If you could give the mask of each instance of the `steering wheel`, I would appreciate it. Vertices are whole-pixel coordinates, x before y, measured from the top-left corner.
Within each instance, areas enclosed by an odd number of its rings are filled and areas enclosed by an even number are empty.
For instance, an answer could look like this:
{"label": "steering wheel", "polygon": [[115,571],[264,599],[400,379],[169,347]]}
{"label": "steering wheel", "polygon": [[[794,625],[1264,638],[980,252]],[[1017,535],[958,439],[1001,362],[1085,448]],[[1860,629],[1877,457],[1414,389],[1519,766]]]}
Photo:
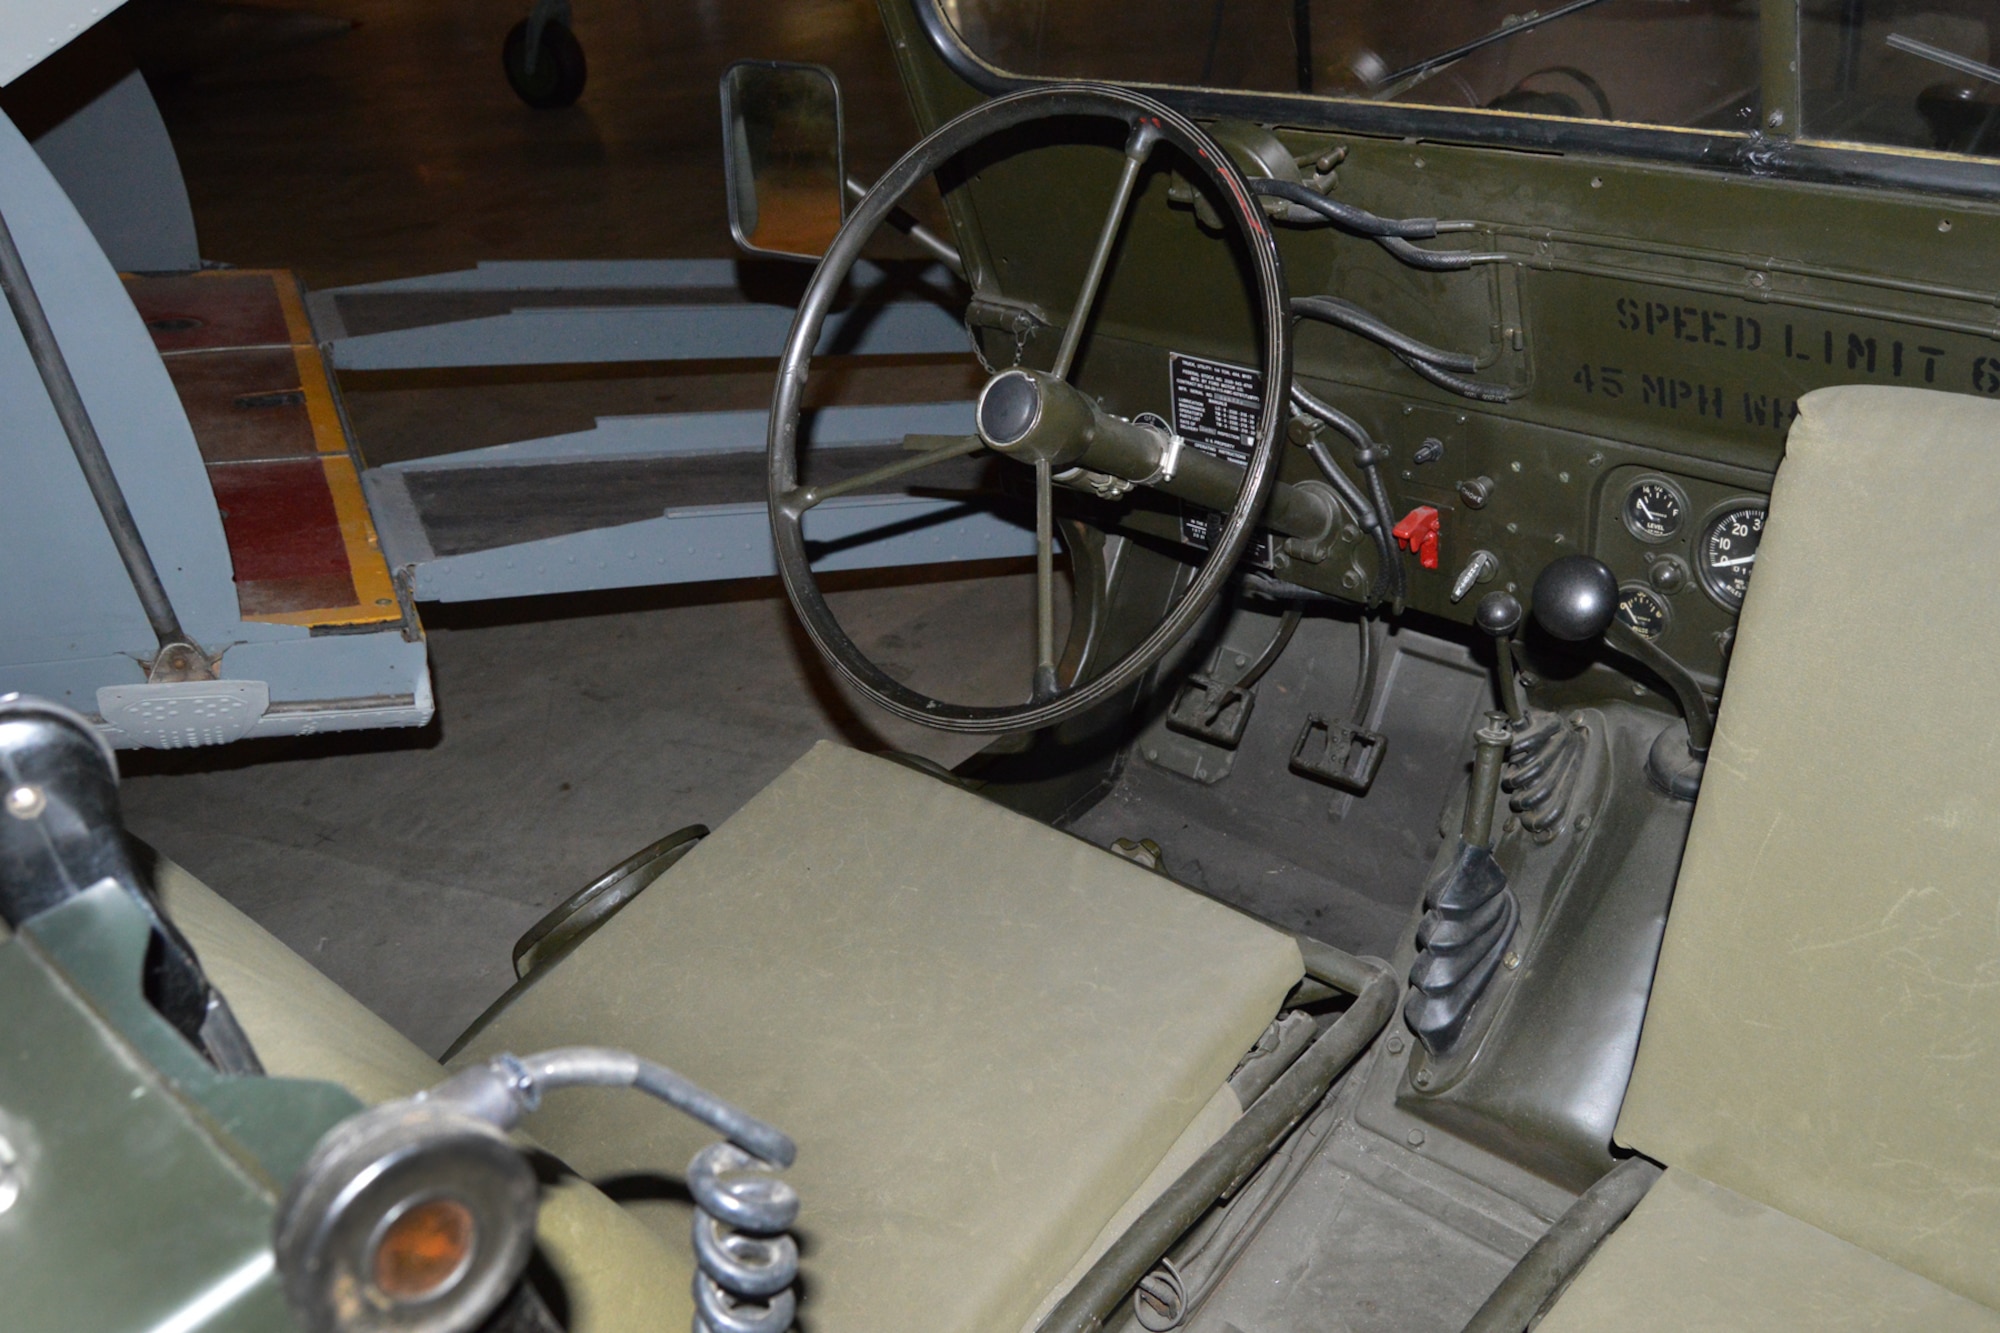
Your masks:
{"label": "steering wheel", "polygon": [[[1138,679],[1189,631],[1220,592],[1249,542],[1273,490],[1291,376],[1291,324],[1283,272],[1264,216],[1227,153],[1190,120],[1153,99],[1115,87],[1066,83],[991,100],[939,127],[901,158],[858,203],[819,265],[798,308],[780,366],[768,434],[769,505],[779,569],[787,592],[813,642],[831,665],[884,710],[922,725],[959,733],[1017,732],[1049,726],[1084,712]],[[1115,120],[1128,128],[1123,169],[1052,366],[1046,371],[1016,367],[996,373],[978,396],[975,436],[906,438],[912,456],[831,485],[799,485],[798,434],[809,362],[832,302],[870,237],[910,189],[983,140],[1024,124],[1058,117]],[[1012,706],[964,705],[933,698],[897,682],[866,656],[838,624],[819,588],[807,557],[804,515],[822,501],[988,449],[1035,469],[1037,663],[1028,701]],[[1246,467],[1201,454],[1167,430],[1114,417],[1067,382],[1142,167],[1162,142],[1176,151],[1181,169],[1209,183],[1213,200],[1243,241],[1254,279],[1260,349],[1261,409]],[[1192,582],[1149,633],[1122,657],[1088,680],[1059,681],[1053,629],[1053,485],[1083,471],[1189,498],[1205,480],[1209,496],[1235,485],[1234,500]]]}

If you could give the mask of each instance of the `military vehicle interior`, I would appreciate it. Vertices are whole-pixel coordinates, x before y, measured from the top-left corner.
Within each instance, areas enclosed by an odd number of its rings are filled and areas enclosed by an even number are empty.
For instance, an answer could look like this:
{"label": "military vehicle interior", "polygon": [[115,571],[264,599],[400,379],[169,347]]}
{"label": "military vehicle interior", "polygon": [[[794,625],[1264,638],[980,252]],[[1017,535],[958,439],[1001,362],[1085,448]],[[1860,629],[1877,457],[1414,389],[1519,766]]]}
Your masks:
{"label": "military vehicle interior", "polygon": [[[105,1090],[136,1060],[183,1113],[169,1125],[141,1098],[91,1124],[159,1137],[220,1225],[92,1297],[133,1329],[163,1283],[210,1328],[1046,1332],[2000,1327],[1995,835],[1987,599],[2000,517],[2000,88],[1989,3],[1581,0],[1525,14],[1500,6],[881,0],[881,22],[922,138],[873,183],[850,186],[843,132],[869,114],[817,65],[747,61],[721,73],[730,223],[740,246],[815,263],[776,370],[762,474],[780,578],[805,640],[849,690],[904,724],[972,739],[963,763],[821,743],[725,820],[666,835],[553,909],[515,945],[512,986],[435,1061],[180,866],[124,838],[111,757],[85,722],[51,705],[0,703],[5,1008],[51,1016],[15,1046],[68,1040]],[[1035,538],[1019,673],[915,672],[842,617],[828,515],[893,494],[995,511]],[[865,451],[810,443],[823,329],[884,235],[949,265],[979,368],[971,429]],[[45,1142],[43,1174],[117,1170],[48,1128],[63,1104],[54,1085],[0,1099],[0,1144]],[[32,1178],[12,1221],[101,1226],[88,1206],[39,1212]]]}

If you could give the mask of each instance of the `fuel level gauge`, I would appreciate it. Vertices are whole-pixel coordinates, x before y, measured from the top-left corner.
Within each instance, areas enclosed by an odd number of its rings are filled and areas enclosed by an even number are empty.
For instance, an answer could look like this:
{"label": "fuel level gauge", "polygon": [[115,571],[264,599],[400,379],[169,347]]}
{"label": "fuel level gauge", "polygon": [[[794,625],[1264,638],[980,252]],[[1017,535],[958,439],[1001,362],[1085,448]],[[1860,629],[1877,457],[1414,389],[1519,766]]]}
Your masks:
{"label": "fuel level gauge", "polygon": [[1676,536],[1683,528],[1687,507],[1685,498],[1674,484],[1662,477],[1643,477],[1629,487],[1622,506],[1622,519],[1632,535],[1647,543],[1665,542]]}
{"label": "fuel level gauge", "polygon": [[1669,628],[1671,621],[1671,611],[1667,601],[1648,585],[1641,583],[1627,583],[1620,587],[1617,619],[1638,634],[1650,640],[1658,640]]}

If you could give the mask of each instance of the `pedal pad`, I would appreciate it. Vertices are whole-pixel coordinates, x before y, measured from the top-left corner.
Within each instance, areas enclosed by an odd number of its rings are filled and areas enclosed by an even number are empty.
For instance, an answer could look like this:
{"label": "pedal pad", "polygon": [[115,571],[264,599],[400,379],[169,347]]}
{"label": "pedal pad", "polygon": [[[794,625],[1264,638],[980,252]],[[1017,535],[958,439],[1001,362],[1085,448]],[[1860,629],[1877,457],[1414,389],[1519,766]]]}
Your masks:
{"label": "pedal pad", "polygon": [[1189,676],[1177,693],[1164,720],[1168,729],[1233,751],[1241,742],[1255,702],[1255,691],[1216,682],[1203,674]]}
{"label": "pedal pad", "polygon": [[1290,757],[1289,766],[1292,771],[1358,795],[1366,794],[1376,777],[1386,748],[1386,738],[1381,734],[1357,727],[1342,719],[1330,720],[1315,714],[1309,716]]}

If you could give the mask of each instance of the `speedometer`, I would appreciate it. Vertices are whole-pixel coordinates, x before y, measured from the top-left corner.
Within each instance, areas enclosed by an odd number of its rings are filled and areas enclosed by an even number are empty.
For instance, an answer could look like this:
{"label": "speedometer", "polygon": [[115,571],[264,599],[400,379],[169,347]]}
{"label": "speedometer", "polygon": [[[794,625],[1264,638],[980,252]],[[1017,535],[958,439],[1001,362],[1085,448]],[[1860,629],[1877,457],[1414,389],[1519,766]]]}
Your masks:
{"label": "speedometer", "polygon": [[1767,512],[1763,506],[1746,504],[1728,509],[1714,516],[1703,529],[1697,552],[1697,571],[1704,590],[1721,605],[1733,612],[1741,609],[1760,543]]}

